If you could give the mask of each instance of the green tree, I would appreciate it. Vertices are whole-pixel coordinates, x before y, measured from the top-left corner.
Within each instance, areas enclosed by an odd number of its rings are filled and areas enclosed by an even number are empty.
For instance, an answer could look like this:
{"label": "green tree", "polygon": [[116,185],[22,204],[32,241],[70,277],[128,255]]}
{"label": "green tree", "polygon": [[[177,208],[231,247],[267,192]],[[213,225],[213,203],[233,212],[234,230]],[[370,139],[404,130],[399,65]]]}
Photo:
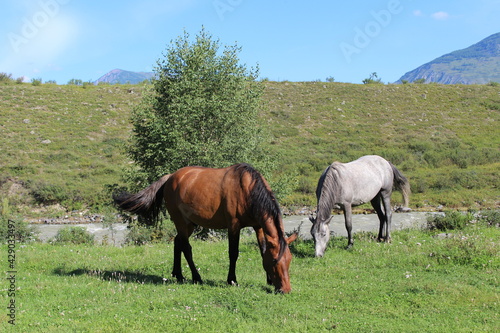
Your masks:
{"label": "green tree", "polygon": [[80,79],[72,79],[70,80],[69,80],[67,84],[70,85],[76,85],[80,86],[83,85],[83,81]]}
{"label": "green tree", "polygon": [[258,123],[258,111],[263,90],[262,83],[257,82],[258,68],[249,69],[239,63],[238,53],[242,50],[237,45],[227,46],[220,52],[220,43],[203,29],[192,42],[187,32],[171,43],[154,69],[155,77],[145,91],[140,105],[134,109],[132,116],[133,132],[128,150],[129,155],[135,162],[136,169],[128,175],[129,180],[134,181],[152,182],[164,174],[171,173],[184,166],[193,165],[212,167],[223,167],[240,162],[247,162],[256,165],[264,156],[260,147],[264,137]]}
{"label": "green tree", "polygon": [[381,84],[381,78],[378,78],[378,76],[376,72],[374,72],[370,74],[369,78],[365,78],[362,82],[364,83],[362,84]]}

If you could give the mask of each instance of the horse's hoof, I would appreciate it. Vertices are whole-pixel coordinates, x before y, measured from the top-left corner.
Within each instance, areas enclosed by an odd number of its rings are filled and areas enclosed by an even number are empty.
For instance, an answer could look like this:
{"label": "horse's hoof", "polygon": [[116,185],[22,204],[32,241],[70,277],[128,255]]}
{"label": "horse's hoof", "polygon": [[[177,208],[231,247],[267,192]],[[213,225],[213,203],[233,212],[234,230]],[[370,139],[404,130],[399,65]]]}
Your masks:
{"label": "horse's hoof", "polygon": [[233,280],[229,281],[228,280],[228,284],[232,286],[238,286],[238,283],[235,281],[231,281]]}
{"label": "horse's hoof", "polygon": [[185,279],[182,275],[178,275],[173,273],[170,275],[175,278],[176,278],[178,283],[182,283],[186,280]]}

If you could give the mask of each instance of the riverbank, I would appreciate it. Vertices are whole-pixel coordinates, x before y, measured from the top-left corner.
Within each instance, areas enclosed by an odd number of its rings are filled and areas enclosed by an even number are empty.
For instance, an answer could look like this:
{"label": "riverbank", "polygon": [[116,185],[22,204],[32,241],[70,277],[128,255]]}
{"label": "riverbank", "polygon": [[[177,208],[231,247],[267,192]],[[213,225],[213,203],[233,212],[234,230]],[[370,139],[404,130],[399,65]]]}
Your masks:
{"label": "riverbank", "polygon": [[[89,233],[93,234],[96,244],[108,244],[118,246],[123,245],[129,231],[127,223],[103,223],[103,216],[95,215],[90,219],[82,217],[82,219],[70,219],[69,216],[63,219],[41,219],[31,225],[39,232],[38,237],[42,242],[50,242],[56,235],[59,230],[69,226],[82,227],[86,229]],[[410,212],[408,213],[393,213],[392,224],[392,230],[398,230],[406,228],[419,228],[425,225],[428,215],[437,213],[421,212]],[[299,231],[301,237],[305,239],[311,238],[310,231],[312,225],[308,216],[302,215],[292,215],[283,217],[283,224],[287,233],[295,231]],[[355,214],[352,219],[353,229],[353,233],[364,231],[378,231],[379,225],[377,214]],[[347,236],[345,228],[343,215],[333,215],[330,225],[330,229],[333,234],[339,236]],[[87,221],[85,224],[81,221]]]}

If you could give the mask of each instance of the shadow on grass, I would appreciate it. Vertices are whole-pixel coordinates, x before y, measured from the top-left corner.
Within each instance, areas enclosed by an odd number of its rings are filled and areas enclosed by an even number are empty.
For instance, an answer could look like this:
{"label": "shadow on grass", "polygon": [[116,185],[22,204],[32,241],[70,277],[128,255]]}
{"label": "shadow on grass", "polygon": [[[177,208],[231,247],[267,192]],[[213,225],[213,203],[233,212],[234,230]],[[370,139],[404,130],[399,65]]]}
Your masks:
{"label": "shadow on grass", "polygon": [[172,278],[165,278],[160,276],[140,273],[141,272],[123,271],[110,271],[104,270],[82,269],[77,269],[68,271],[63,268],[57,268],[53,271],[55,275],[66,276],[75,276],[86,275],[96,277],[102,280],[108,281],[123,282],[137,283],[144,284],[171,284],[178,282]]}
{"label": "shadow on grass", "polygon": [[[53,274],[61,276],[78,276],[85,275],[98,278],[104,281],[111,281],[119,283],[132,283],[147,284],[162,285],[185,284],[193,284],[192,279],[185,279],[184,281],[180,282],[176,279],[172,277],[165,278],[160,276],[140,273],[141,272],[125,271],[110,271],[104,270],[82,269],[76,269],[69,271],[61,267],[54,269]],[[232,286],[221,280],[220,281],[210,280],[204,280],[201,285],[216,288],[231,288]]]}

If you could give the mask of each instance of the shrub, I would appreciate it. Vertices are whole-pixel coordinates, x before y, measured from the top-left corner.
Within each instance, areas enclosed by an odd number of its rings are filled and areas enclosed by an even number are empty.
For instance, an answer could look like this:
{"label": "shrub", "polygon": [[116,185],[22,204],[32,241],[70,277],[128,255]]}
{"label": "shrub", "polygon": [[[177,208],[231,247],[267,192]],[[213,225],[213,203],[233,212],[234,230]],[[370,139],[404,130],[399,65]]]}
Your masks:
{"label": "shrub", "polygon": [[86,244],[94,244],[94,235],[93,235],[86,231],[86,229],[82,227],[66,227],[59,230],[55,237],[54,243],[57,244],[57,243]]}
{"label": "shrub", "polygon": [[[16,218],[10,219],[3,215],[0,215],[0,241],[3,242],[13,238],[9,237],[9,230],[13,231],[15,240],[19,242],[28,242],[37,240],[38,231],[34,227],[30,226],[27,222],[21,219]],[[9,224],[14,227],[9,228]]]}
{"label": "shrub", "polygon": [[83,85],[83,89],[84,88],[90,87],[95,85],[90,79],[89,81],[83,82],[82,87]]}
{"label": "shrub", "polygon": [[152,228],[147,226],[142,225],[137,223],[134,223],[129,227],[130,229],[126,237],[125,242],[128,245],[143,245],[148,243],[151,242]]}
{"label": "shrub", "polygon": [[465,228],[467,224],[468,224],[474,220],[474,215],[470,212],[464,213],[456,211],[448,211],[443,215],[433,215],[427,217],[427,226],[429,230],[438,230],[442,231],[453,230],[461,230]]}
{"label": "shrub", "polygon": [[42,204],[48,204],[59,203],[68,199],[68,195],[61,186],[43,183],[37,183],[30,185],[31,194],[35,199],[37,203]]}
{"label": "shrub", "polygon": [[31,84],[34,86],[38,86],[42,84],[42,79],[40,78],[34,78],[31,80]]}
{"label": "shrub", "polygon": [[0,82],[5,83],[10,83],[12,80],[12,74],[9,74],[2,72],[0,74]]}
{"label": "shrub", "polygon": [[479,222],[488,226],[493,226],[500,227],[500,211],[498,210],[493,210],[491,211],[482,211],[477,214],[478,219],[478,223]]}
{"label": "shrub", "polygon": [[83,81],[80,79],[72,79],[70,80],[69,80],[67,84],[70,85],[74,85],[81,86],[83,85]]}
{"label": "shrub", "polygon": [[135,220],[130,223],[130,230],[125,239],[125,243],[129,245],[144,245],[149,243],[168,242],[173,241],[177,233],[174,224],[169,220],[162,220],[155,226],[146,226],[142,224]]}
{"label": "shrub", "polygon": [[369,78],[364,79],[362,82],[364,84],[382,84],[381,79],[382,78],[378,78],[378,76],[376,72],[374,72],[370,74]]}

